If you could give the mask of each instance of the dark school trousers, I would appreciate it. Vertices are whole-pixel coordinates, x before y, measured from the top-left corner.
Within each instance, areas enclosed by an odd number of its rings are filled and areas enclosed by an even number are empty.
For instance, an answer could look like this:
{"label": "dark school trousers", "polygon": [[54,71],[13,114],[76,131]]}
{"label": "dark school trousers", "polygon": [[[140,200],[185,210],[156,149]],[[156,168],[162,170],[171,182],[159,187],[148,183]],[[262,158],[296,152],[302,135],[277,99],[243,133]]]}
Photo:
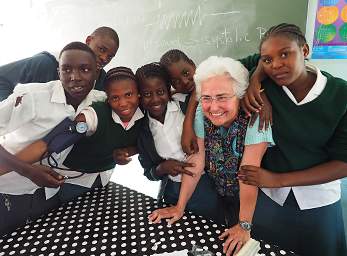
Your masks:
{"label": "dark school trousers", "polygon": [[261,191],[259,189],[258,199],[253,221],[254,225],[252,234],[254,238],[263,240],[272,244],[277,245],[284,249],[293,251],[301,256],[339,256],[347,255],[345,236],[341,205],[340,201],[333,204],[317,208],[305,210],[300,210],[292,190],[290,193],[283,206],[279,205]]}
{"label": "dark school trousers", "polygon": [[59,207],[59,200],[57,194],[48,200],[46,200],[44,188],[40,188],[36,190],[34,194],[15,195],[5,194],[0,193],[0,235],[4,235],[13,231],[17,228],[23,226],[27,223],[33,221],[42,215],[55,208]]}
{"label": "dark school trousers", "polygon": [[91,188],[86,187],[78,185],[68,183],[64,183],[61,187],[58,194],[59,194],[59,200],[61,204],[62,204],[75,199],[80,196],[97,187],[99,188],[103,187],[102,186],[100,175],[98,175]]}

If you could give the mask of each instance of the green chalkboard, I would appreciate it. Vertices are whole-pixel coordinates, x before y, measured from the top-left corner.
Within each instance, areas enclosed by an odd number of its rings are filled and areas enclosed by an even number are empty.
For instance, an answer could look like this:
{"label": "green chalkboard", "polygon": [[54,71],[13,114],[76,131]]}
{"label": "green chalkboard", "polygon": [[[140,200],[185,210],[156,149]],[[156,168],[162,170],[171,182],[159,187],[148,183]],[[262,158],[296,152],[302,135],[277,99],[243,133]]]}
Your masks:
{"label": "green chalkboard", "polygon": [[76,0],[72,1],[62,0],[51,0],[47,6],[46,12],[51,22],[50,27],[54,27],[54,33],[57,41],[61,38],[72,38],[78,34],[81,39],[97,26],[106,25],[115,28],[119,34],[120,40],[120,48],[115,59],[108,67],[119,65],[124,65],[135,68],[148,62],[157,61],[163,53],[169,49],[178,48],[186,52],[194,61],[198,63],[210,55],[231,56],[237,58],[256,52],[262,34],[271,26],[283,22],[295,23],[305,31],[308,4],[308,0],[174,0]]}

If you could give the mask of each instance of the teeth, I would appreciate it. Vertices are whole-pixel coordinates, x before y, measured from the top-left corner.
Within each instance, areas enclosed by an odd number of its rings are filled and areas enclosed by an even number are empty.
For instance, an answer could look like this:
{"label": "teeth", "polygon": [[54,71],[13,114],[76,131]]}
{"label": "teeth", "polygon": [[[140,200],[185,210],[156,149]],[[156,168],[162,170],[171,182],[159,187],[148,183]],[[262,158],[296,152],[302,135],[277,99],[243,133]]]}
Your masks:
{"label": "teeth", "polygon": [[215,116],[220,116],[224,114],[222,113],[210,113],[210,115]]}
{"label": "teeth", "polygon": [[79,86],[75,87],[72,87],[71,90],[74,91],[82,91],[83,89],[83,87]]}

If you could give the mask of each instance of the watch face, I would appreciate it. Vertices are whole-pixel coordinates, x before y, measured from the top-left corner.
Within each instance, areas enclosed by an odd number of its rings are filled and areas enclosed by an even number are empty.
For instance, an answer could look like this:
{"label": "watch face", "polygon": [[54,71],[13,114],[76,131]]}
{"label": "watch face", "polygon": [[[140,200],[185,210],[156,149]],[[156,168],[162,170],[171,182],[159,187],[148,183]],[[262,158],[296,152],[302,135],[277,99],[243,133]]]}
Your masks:
{"label": "watch face", "polygon": [[241,227],[243,229],[247,231],[250,231],[252,227],[252,224],[248,222],[244,221],[240,221],[239,224]]}
{"label": "watch face", "polygon": [[88,127],[86,123],[84,122],[78,122],[76,125],[76,131],[79,133],[83,133],[87,132]]}

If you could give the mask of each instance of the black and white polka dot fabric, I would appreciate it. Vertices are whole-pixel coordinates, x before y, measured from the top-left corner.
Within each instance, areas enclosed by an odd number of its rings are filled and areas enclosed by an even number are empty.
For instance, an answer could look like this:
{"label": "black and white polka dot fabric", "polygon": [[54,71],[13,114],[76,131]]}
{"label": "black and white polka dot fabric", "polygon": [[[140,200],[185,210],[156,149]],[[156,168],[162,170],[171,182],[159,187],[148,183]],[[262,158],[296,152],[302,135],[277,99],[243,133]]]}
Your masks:
{"label": "black and white polka dot fabric", "polygon": [[[41,255],[57,256],[66,255],[138,255],[149,255],[184,250],[190,250],[194,244],[198,245],[218,255],[222,255],[222,242],[217,237],[224,228],[213,222],[192,214],[187,214],[176,224],[169,226],[163,220],[161,224],[150,224],[147,219],[148,214],[156,208],[156,200],[117,184],[112,183],[101,189],[96,189],[77,199],[64,205],[41,218],[12,233],[0,238],[0,256],[9,255]],[[268,245],[261,241],[261,250],[258,255],[268,255],[272,256],[279,255],[295,255],[294,253],[281,250],[277,247]]]}

